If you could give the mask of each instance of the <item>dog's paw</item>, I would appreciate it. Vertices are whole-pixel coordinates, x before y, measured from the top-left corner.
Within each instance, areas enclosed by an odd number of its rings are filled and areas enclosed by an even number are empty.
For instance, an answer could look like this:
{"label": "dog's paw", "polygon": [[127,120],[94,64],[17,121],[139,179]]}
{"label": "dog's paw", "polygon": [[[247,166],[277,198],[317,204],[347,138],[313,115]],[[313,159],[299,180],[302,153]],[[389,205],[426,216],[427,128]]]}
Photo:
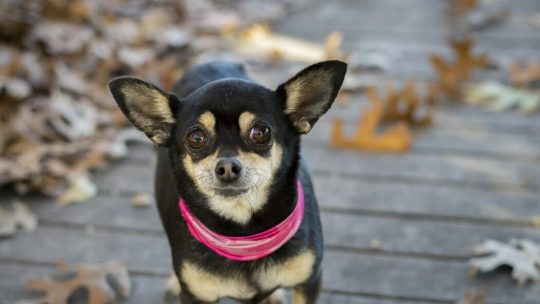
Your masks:
{"label": "dog's paw", "polygon": [[287,299],[285,293],[286,292],[282,289],[277,289],[266,299],[261,303],[268,304],[287,304]]}
{"label": "dog's paw", "polygon": [[178,280],[177,276],[175,274],[171,274],[173,275],[170,275],[167,281],[167,286],[165,294],[165,299],[166,301],[170,301],[179,297],[181,291],[181,287]]}

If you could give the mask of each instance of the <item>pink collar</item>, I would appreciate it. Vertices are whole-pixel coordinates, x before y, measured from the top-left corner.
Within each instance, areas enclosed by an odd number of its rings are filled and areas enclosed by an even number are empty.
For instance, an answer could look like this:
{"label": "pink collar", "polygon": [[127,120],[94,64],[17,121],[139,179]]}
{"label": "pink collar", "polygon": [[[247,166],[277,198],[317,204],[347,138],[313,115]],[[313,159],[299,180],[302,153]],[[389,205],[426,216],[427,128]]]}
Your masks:
{"label": "pink collar", "polygon": [[292,213],[285,219],[275,226],[265,231],[252,235],[236,237],[222,235],[214,232],[208,228],[191,213],[183,198],[180,198],[179,203],[180,210],[190,232],[194,238],[205,245],[214,252],[224,257],[238,261],[249,261],[259,259],[267,256],[274,252],[293,237],[301,224],[304,212],[304,195],[301,182],[297,180],[297,201],[296,206]]}

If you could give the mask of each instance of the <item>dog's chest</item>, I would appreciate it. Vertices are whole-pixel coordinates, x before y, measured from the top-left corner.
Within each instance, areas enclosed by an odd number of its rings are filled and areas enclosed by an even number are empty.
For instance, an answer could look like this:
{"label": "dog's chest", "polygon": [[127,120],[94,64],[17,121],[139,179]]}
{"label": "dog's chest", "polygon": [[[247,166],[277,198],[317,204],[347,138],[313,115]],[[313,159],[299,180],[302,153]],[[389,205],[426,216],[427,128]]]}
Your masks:
{"label": "dog's chest", "polygon": [[212,302],[224,297],[230,297],[238,299],[249,299],[254,297],[258,293],[262,291],[269,291],[279,287],[292,287],[304,282],[311,276],[315,260],[315,256],[312,251],[307,250],[280,263],[263,266],[253,272],[249,278],[229,277],[208,272],[188,262],[183,262],[181,275],[190,292],[200,300]]}

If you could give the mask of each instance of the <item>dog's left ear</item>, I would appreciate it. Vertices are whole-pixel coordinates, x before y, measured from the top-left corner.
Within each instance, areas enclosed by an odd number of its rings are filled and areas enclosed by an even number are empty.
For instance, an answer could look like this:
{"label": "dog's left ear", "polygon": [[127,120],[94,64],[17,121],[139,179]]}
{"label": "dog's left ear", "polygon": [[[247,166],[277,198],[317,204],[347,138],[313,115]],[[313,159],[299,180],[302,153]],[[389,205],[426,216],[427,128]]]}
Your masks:
{"label": "dog's left ear", "polygon": [[318,63],[310,66],[301,71],[293,77],[278,87],[277,92],[285,99],[285,112],[299,133],[304,134],[308,133],[319,118],[330,108],[336,97],[343,82],[348,64],[335,60]]}
{"label": "dog's left ear", "polygon": [[175,108],[179,107],[179,100],[173,95],[165,92],[159,88],[145,81],[136,78],[126,77],[120,77],[113,80],[108,84],[111,92],[123,113],[133,125],[143,132],[156,144],[162,146],[166,145],[170,139],[172,130],[175,123],[174,112]]}

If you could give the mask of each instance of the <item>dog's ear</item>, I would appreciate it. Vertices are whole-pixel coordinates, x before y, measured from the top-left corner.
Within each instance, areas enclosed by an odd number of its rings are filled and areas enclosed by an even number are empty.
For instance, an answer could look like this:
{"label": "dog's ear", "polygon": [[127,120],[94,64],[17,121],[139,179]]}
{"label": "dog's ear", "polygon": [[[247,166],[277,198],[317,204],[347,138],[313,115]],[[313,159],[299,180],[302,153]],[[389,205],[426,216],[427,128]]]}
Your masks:
{"label": "dog's ear", "polygon": [[110,90],[121,110],[132,124],[147,135],[155,144],[162,146],[166,145],[171,137],[171,133],[175,122],[173,107],[179,102],[175,96],[167,93],[153,85],[139,79],[128,77],[120,77],[113,80],[109,83]]}
{"label": "dog's ear", "polygon": [[301,71],[293,77],[278,87],[277,92],[285,99],[285,112],[299,133],[304,134],[308,133],[312,128],[316,121],[329,109],[337,95],[344,79],[347,67],[346,63],[339,61],[333,60],[318,63],[310,66]]}

